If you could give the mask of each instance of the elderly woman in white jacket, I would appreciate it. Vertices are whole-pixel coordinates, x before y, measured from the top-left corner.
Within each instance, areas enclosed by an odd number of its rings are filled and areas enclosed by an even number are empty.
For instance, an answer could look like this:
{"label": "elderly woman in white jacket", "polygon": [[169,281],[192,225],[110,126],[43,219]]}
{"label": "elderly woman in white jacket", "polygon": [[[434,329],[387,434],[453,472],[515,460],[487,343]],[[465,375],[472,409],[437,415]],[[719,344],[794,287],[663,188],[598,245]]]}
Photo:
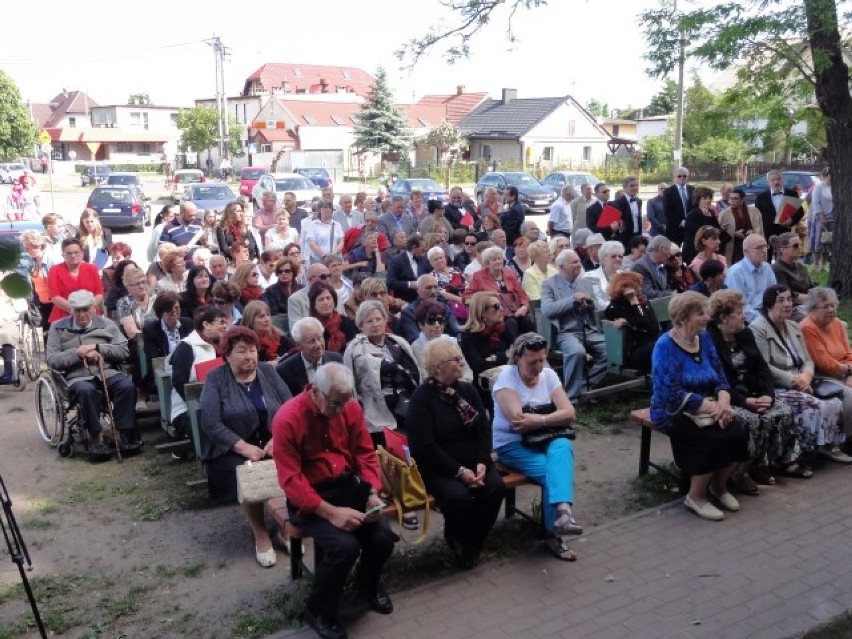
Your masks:
{"label": "elderly woman in white jacket", "polygon": [[420,384],[421,376],[413,351],[406,340],[398,336],[386,333],[387,319],[385,306],[378,300],[367,300],[358,307],[355,320],[360,333],[346,346],[343,361],[353,372],[357,396],[363,408],[368,429],[375,443],[384,445],[383,428],[397,429],[397,415],[404,416],[408,396]]}

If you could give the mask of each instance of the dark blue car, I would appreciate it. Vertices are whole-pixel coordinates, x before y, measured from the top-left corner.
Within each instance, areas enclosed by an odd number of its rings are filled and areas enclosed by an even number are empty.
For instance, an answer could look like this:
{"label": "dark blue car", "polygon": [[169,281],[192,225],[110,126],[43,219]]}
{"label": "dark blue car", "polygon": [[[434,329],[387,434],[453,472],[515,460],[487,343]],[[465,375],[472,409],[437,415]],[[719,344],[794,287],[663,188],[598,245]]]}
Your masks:
{"label": "dark blue car", "polygon": [[425,178],[408,178],[404,179],[398,179],[388,187],[388,192],[390,196],[401,196],[408,200],[413,190],[417,190],[421,191],[424,201],[437,200],[444,204],[448,204],[450,199],[448,191],[443,186],[433,179]]}
{"label": "dark blue car", "polygon": [[320,188],[333,187],[333,181],[328,171],[324,168],[316,168],[310,167],[306,168],[297,168],[293,171],[309,179]]}
{"label": "dark blue car", "polygon": [[150,208],[140,190],[132,185],[97,186],[91,193],[86,206],[95,210],[98,214],[100,222],[104,227],[111,228],[132,227],[135,232],[143,232],[144,226],[150,224]]}

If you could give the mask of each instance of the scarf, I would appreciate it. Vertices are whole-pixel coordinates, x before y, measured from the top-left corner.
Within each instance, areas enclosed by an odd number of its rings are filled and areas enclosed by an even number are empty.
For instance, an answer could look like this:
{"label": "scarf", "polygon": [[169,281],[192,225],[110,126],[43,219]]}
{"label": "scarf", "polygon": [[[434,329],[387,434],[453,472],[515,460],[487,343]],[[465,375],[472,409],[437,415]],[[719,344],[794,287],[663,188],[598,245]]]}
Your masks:
{"label": "scarf", "polygon": [[240,293],[241,299],[244,305],[253,300],[260,300],[265,290],[259,285],[248,285],[242,288]]}
{"label": "scarf", "polygon": [[264,334],[257,333],[260,359],[262,361],[274,361],[278,356],[278,350],[280,346],[281,340],[278,330],[272,329]]}
{"label": "scarf", "polygon": [[479,414],[458,392],[455,388],[443,384],[433,377],[428,377],[426,382],[437,394],[442,401],[453,406],[460,418],[463,425],[469,427],[473,425]]}
{"label": "scarf", "polygon": [[326,349],[333,352],[342,353],[346,345],[346,339],[344,334],[341,329],[342,317],[335,309],[329,317],[325,318],[320,317],[314,313],[311,314],[322,322],[327,336],[326,343]]}
{"label": "scarf", "polygon": [[237,224],[230,224],[228,229],[234,238],[235,241],[240,241],[243,237],[242,226]]}
{"label": "scarf", "polygon": [[506,327],[504,322],[501,321],[493,326],[490,332],[488,332],[489,344],[493,349],[500,349],[503,345],[503,339]]}

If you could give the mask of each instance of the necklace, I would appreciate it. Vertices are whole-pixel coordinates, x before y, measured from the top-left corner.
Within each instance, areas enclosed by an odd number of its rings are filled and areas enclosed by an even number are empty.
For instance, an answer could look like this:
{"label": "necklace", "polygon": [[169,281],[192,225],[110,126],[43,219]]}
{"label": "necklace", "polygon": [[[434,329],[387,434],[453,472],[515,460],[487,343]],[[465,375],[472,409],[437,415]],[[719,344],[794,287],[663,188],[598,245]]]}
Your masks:
{"label": "necklace", "polygon": [[670,334],[674,340],[696,363],[700,363],[700,343],[696,335],[693,339],[688,341],[673,328],[670,332]]}
{"label": "necklace", "polygon": [[247,391],[245,392],[250,392],[253,384],[255,380],[251,380],[251,381],[247,383],[241,382],[237,380],[237,383]]}

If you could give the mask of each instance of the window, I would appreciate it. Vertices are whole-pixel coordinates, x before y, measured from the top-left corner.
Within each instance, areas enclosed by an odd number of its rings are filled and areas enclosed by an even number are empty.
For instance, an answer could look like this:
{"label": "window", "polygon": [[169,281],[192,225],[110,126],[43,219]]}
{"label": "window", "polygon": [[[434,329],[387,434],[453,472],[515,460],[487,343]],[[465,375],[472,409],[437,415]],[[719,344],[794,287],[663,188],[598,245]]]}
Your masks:
{"label": "window", "polygon": [[344,120],[340,117],[336,115],[332,115],[330,116],[333,122],[337,125],[343,125],[345,124]]}
{"label": "window", "polygon": [[419,123],[425,128],[429,128],[431,126],[429,120],[425,118],[418,118]]}
{"label": "window", "polygon": [[553,161],[554,155],[554,147],[550,146],[543,147],[542,160],[547,162]]}
{"label": "window", "polygon": [[151,155],[151,143],[140,143],[136,145],[137,147],[137,153],[141,155]]}
{"label": "window", "polygon": [[296,77],[302,77],[302,72],[300,68],[298,67],[293,67],[293,75]]}
{"label": "window", "polygon": [[613,136],[617,136],[619,135],[620,125],[616,124],[612,124],[612,134]]}
{"label": "window", "polygon": [[143,112],[142,115],[143,124],[143,128],[148,131],[149,125],[149,115],[147,112]]}
{"label": "window", "polygon": [[583,149],[583,160],[586,161],[591,161],[592,157],[592,147],[590,146],[584,146]]}
{"label": "window", "polygon": [[142,122],[142,116],[141,112],[130,112],[130,122],[131,126],[141,126]]}
{"label": "window", "polygon": [[348,80],[351,79],[351,73],[347,70],[343,70],[342,74],[344,78]]}
{"label": "window", "polygon": [[173,113],[171,114],[170,115],[170,122],[173,126],[177,126],[178,115],[177,113]]}
{"label": "window", "polygon": [[490,160],[491,158],[491,146],[487,144],[483,144],[481,148],[481,155],[483,159]]}
{"label": "window", "polygon": [[116,152],[121,153],[133,153],[132,143],[124,142],[117,142],[116,145]]}
{"label": "window", "polygon": [[262,153],[271,153],[272,151],[272,145],[270,144],[261,144],[260,151]]}
{"label": "window", "polygon": [[306,114],[302,116],[304,117],[303,118],[308,125],[316,125],[317,122],[313,116]]}
{"label": "window", "polygon": [[68,120],[68,124],[69,128],[76,128],[76,117],[71,117],[69,116]]}
{"label": "window", "polygon": [[576,134],[576,121],[571,119],[568,123],[568,136],[573,138]]}

